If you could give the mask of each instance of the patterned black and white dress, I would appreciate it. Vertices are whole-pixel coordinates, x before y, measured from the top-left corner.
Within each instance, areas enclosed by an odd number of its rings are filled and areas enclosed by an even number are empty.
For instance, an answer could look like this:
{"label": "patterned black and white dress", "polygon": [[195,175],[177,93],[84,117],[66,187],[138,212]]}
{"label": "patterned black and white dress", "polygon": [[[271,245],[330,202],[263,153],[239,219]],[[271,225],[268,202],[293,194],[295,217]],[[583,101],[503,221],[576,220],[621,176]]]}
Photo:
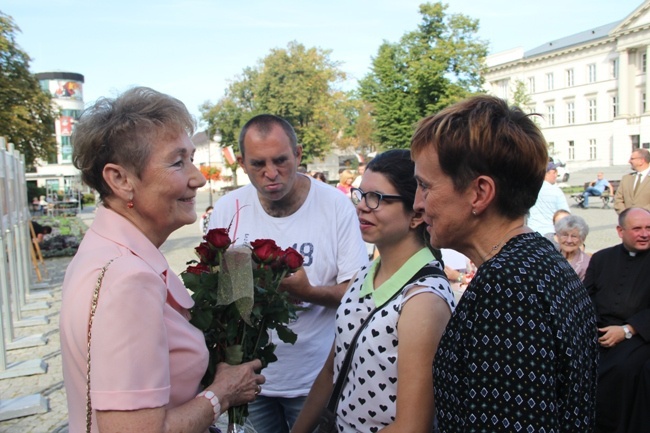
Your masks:
{"label": "patterned black and white dress", "polygon": [[536,232],[517,236],[508,241],[497,255],[480,266],[453,315],[441,340],[434,363],[435,397],[440,433],[498,432],[592,432],[594,427],[598,348],[594,309],[582,283],[567,261],[558,253],[550,242]]}
{"label": "patterned black and white dress", "polygon": [[[375,307],[398,290],[402,293],[386,304],[372,318],[357,340],[357,346],[352,359],[347,381],[344,386],[337,410],[337,427],[340,432],[375,432],[394,422],[396,413],[398,336],[398,324],[403,305],[411,298],[421,293],[435,293],[447,302],[452,312],[455,306],[455,300],[449,284],[438,261],[433,260],[423,266],[431,269],[431,273],[411,284],[395,287],[391,293],[363,293],[363,284],[368,275],[372,278],[372,264],[362,268],[344,296],[337,312],[336,319],[335,356],[334,362],[335,370],[334,381],[338,375],[350,342],[359,327]],[[377,291],[385,288],[385,282]],[[415,289],[404,296],[411,288]],[[408,282],[407,277],[402,284]]]}

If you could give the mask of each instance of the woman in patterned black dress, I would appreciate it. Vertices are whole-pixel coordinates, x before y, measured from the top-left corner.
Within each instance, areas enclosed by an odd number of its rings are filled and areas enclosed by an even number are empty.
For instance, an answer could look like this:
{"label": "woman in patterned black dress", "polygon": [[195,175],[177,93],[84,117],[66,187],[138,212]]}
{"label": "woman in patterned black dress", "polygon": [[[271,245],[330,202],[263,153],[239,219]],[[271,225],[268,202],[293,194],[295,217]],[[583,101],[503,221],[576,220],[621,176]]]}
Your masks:
{"label": "woman in patterned black dress", "polygon": [[337,429],[341,432],[432,432],[434,417],[432,363],[439,339],[455,305],[453,295],[440,263],[429,248],[421,213],[412,211],[416,185],[413,175],[414,166],[408,150],[391,150],[377,156],[368,164],[359,189],[352,189],[352,199],[356,206],[364,241],[374,243],[380,253],[380,257],[360,270],[352,280],[337,310],[335,340],[332,351],[311,390],[304,407],[293,428],[292,433],[308,433],[313,431],[320,412],[327,404],[334,382],[340,373],[343,359],[354,335],[373,309],[380,308],[362,331],[355,347],[350,369],[337,406]]}
{"label": "woman in patterned black dress", "polygon": [[498,432],[592,432],[594,427],[597,366],[597,336],[594,310],[583,285],[569,264],[547,239],[525,226],[525,214],[534,203],[543,181],[548,158],[545,140],[534,122],[521,110],[491,96],[476,96],[456,104],[420,122],[411,144],[418,187],[414,210],[423,212],[434,248],[453,248],[468,256],[478,269],[457,307],[442,337],[434,363],[435,396],[441,433]]}

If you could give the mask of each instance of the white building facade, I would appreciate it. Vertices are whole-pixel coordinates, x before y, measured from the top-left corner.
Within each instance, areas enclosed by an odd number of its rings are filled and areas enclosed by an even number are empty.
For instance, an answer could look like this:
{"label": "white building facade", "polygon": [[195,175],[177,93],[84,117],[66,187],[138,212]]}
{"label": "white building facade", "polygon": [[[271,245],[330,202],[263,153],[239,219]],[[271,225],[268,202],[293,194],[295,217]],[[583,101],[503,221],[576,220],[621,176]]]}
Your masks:
{"label": "white building facade", "polygon": [[[506,99],[511,103],[519,102],[526,111],[538,113],[543,116],[538,122],[549,145],[549,152],[553,157],[565,161],[572,169],[626,164],[633,148],[650,148],[650,81],[648,60],[650,56],[650,0],[647,0],[624,19],[557,40],[525,52],[521,47],[487,57],[487,70],[484,76],[487,93]],[[525,90],[525,97],[515,101],[515,89]]]}

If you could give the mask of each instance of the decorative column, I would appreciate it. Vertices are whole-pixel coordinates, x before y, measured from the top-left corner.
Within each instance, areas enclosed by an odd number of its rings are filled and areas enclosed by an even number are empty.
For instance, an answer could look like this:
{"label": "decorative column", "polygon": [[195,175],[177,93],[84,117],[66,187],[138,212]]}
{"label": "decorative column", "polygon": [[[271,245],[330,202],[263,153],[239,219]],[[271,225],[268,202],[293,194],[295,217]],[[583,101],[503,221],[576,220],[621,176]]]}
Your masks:
{"label": "decorative column", "polygon": [[645,84],[645,90],[646,98],[645,111],[646,113],[650,111],[650,104],[648,98],[650,98],[650,44],[646,48],[646,61]]}
{"label": "decorative column", "polygon": [[620,51],[619,52],[618,96],[619,98],[619,116],[626,117],[630,115],[630,104],[629,67],[629,58],[628,51],[625,49]]}

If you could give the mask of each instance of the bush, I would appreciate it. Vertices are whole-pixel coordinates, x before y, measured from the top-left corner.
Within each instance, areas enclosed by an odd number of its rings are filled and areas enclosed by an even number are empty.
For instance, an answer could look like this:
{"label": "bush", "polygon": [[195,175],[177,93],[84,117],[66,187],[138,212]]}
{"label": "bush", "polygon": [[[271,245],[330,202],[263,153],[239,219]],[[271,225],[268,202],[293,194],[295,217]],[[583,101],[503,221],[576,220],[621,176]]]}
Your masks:
{"label": "bush", "polygon": [[91,193],[87,193],[82,195],[82,203],[85,204],[94,204],[95,202],[95,194]]}
{"label": "bush", "polygon": [[49,236],[40,244],[41,252],[44,258],[52,257],[71,256],[75,254],[79,246],[81,238],[79,238],[73,235],[67,235],[57,234],[59,235]]}
{"label": "bush", "polygon": [[47,225],[52,227],[52,233],[46,236],[39,246],[42,254],[44,258],[52,257],[71,256],[75,254],[86,230],[86,225],[78,217],[64,217],[42,216],[33,219],[41,225]]}

